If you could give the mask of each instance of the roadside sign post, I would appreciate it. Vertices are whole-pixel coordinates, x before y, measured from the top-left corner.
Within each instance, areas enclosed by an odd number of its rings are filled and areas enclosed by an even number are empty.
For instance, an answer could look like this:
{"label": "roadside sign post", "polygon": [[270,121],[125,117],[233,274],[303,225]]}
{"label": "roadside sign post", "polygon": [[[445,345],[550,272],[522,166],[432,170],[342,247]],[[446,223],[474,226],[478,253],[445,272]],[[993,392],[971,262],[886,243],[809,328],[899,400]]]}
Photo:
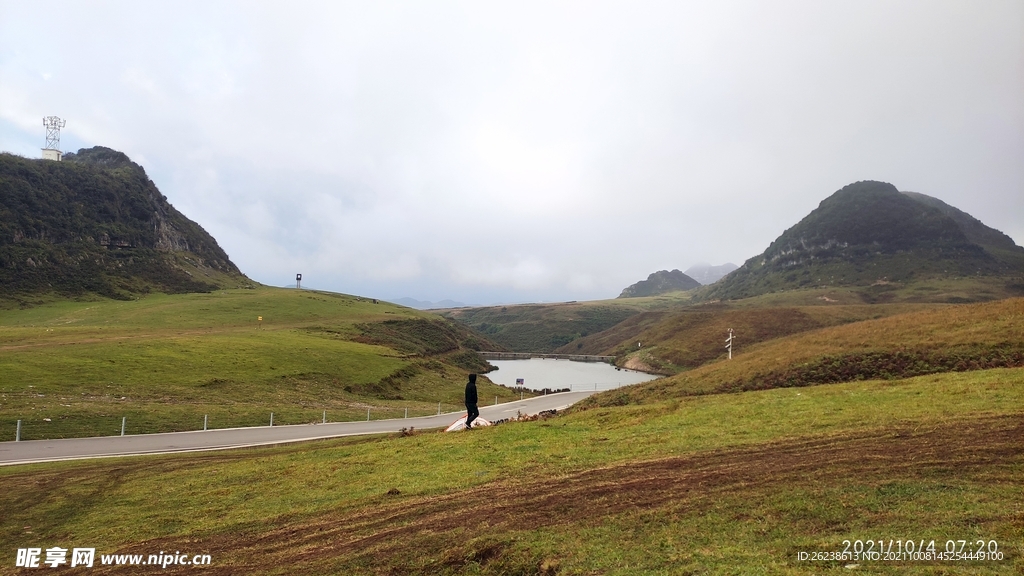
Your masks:
{"label": "roadside sign post", "polygon": [[258,316],[258,329],[261,329],[262,323],[262,316]]}
{"label": "roadside sign post", "polygon": [[523,400],[524,396],[524,379],[522,378],[517,378],[516,381],[516,386],[520,389],[521,395],[521,401]]}
{"label": "roadside sign post", "polygon": [[725,341],[726,345],[725,347],[728,351],[728,359],[732,360],[733,336],[733,328],[729,328],[729,337]]}

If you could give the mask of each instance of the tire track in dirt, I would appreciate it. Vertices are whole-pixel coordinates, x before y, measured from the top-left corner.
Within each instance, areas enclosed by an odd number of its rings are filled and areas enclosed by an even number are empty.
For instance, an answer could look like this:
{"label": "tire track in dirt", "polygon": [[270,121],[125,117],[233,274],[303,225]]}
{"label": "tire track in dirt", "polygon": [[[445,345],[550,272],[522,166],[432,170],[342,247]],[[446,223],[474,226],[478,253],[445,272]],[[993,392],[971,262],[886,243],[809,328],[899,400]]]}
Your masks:
{"label": "tire track in dirt", "polygon": [[[251,526],[232,533],[196,539],[167,538],[135,545],[119,553],[145,553],[159,549],[186,550],[213,554],[214,566],[203,569],[205,574],[227,574],[317,564],[340,558],[387,558],[417,549],[416,541],[436,539],[464,542],[466,531],[476,536],[562,525],[583,524],[624,512],[672,507],[693,508],[724,492],[738,492],[750,486],[801,484],[826,477],[832,484],[847,479],[909,477],[952,469],[961,474],[994,466],[1024,462],[1024,413],[1007,416],[988,416],[914,428],[909,426],[788,440],[587,470],[551,479],[498,481],[443,495],[405,498],[385,495],[355,511],[334,513],[316,517],[277,518],[284,526]],[[219,560],[232,563],[228,566],[216,566]]]}

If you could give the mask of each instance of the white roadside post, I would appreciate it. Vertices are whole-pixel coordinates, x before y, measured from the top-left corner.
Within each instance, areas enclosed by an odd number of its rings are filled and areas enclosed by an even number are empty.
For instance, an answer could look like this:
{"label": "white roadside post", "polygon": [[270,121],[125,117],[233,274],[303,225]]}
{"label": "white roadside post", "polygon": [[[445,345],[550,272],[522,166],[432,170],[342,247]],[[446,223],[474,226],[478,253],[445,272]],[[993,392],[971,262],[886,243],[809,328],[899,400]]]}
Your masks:
{"label": "white roadside post", "polygon": [[14,441],[20,441],[20,437],[21,425],[22,421],[20,419],[17,421],[16,436],[16,440]]}
{"label": "white roadside post", "polygon": [[725,348],[728,350],[728,359],[732,359],[733,337],[733,330],[731,327],[729,330],[729,337],[725,340],[726,344]]}
{"label": "white roadside post", "polygon": [[124,436],[125,435],[126,417],[122,417],[122,424],[121,429],[120,436]]}
{"label": "white roadside post", "polygon": [[369,421],[370,421],[370,408],[368,408],[367,411],[367,416],[366,420]]}
{"label": "white roadside post", "polygon": [[437,414],[440,415],[441,413],[441,402],[439,402],[438,405],[438,409]]}
{"label": "white roadside post", "polygon": [[323,418],[322,423],[325,424],[326,424],[326,410],[324,410],[323,413]]}
{"label": "white roadside post", "polygon": [[207,431],[208,427],[208,415],[204,415],[204,425],[203,430],[206,431]]}
{"label": "white roadside post", "polygon": [[274,426],[273,425],[273,417],[274,413],[272,411],[270,414],[270,427]]}

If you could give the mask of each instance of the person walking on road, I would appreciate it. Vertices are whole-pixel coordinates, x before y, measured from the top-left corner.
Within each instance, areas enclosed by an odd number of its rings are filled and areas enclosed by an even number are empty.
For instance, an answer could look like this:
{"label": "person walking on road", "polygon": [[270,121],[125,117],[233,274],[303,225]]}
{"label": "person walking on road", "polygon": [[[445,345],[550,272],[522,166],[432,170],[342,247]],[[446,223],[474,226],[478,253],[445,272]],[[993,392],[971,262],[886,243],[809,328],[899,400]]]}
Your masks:
{"label": "person walking on road", "polygon": [[480,414],[477,406],[478,400],[476,384],[476,374],[469,374],[469,379],[465,389],[465,402],[467,410],[467,418],[465,426],[467,430],[472,429],[472,421],[477,418]]}

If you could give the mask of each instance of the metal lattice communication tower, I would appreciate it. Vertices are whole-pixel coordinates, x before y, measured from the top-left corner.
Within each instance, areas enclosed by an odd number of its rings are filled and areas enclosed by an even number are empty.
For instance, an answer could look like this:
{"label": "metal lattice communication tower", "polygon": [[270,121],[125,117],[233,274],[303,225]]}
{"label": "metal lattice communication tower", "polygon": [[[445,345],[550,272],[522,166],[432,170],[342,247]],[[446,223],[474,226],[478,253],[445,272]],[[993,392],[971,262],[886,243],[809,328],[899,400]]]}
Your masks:
{"label": "metal lattice communication tower", "polygon": [[56,116],[43,117],[43,124],[46,129],[46,142],[43,150],[60,150],[60,129],[65,126],[66,121]]}

